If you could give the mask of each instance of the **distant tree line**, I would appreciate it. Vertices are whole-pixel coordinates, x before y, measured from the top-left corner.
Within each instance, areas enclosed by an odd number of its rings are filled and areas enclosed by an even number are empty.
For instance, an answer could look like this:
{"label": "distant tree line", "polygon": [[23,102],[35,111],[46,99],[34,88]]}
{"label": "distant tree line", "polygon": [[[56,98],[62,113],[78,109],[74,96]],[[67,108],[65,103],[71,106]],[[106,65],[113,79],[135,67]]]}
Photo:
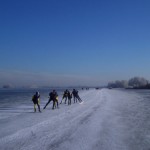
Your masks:
{"label": "distant tree line", "polygon": [[142,77],[134,77],[128,80],[129,81],[125,80],[118,81],[120,80],[118,80],[114,82],[109,82],[108,84],[108,88],[137,88],[137,89],[141,88],[146,89],[150,89],[150,86],[149,81]]}

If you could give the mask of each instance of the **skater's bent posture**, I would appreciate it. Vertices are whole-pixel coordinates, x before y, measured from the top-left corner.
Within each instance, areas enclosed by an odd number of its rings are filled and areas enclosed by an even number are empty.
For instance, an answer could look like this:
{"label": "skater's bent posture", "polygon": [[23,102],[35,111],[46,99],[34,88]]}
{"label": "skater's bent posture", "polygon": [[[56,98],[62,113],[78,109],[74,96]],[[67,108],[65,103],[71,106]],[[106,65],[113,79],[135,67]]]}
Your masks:
{"label": "skater's bent posture", "polygon": [[56,108],[56,103],[57,105],[57,109],[58,107],[58,95],[56,91],[54,89],[52,93],[53,93],[52,99],[53,97],[53,105],[52,109]]}
{"label": "skater's bent posture", "polygon": [[32,100],[34,104],[34,112],[36,112],[36,104],[38,106],[39,112],[41,112],[40,107],[40,103],[39,105],[40,102],[39,97],[40,99],[40,95],[39,92],[36,92],[34,96],[33,94]]}
{"label": "skater's bent posture", "polygon": [[64,92],[62,99],[60,103],[61,104],[63,99],[65,99],[65,105],[68,97],[68,92],[67,88]]}
{"label": "skater's bent posture", "polygon": [[48,101],[43,109],[46,109],[47,105],[52,101],[53,101],[53,92],[50,92],[49,95],[49,101]]}
{"label": "skater's bent posture", "polygon": [[68,105],[71,105],[72,94],[68,91]]}
{"label": "skater's bent posture", "polygon": [[82,101],[78,94],[78,91],[76,89],[76,97],[81,104]]}
{"label": "skater's bent posture", "polygon": [[74,101],[74,103],[77,103],[76,91],[77,90],[73,89],[72,93]]}
{"label": "skater's bent posture", "polygon": [[81,103],[82,102],[81,98],[80,98],[77,90],[73,89],[72,94],[74,98],[74,104],[76,102],[77,104],[77,100]]}

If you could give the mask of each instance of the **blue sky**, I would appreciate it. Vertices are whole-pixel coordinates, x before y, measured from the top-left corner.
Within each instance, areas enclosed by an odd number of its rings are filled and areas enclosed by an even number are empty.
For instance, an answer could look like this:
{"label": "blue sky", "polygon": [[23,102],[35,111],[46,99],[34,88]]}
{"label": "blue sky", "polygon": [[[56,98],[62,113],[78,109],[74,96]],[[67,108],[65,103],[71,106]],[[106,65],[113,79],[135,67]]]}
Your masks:
{"label": "blue sky", "polygon": [[31,0],[33,1],[25,0],[1,0],[0,3],[0,65],[0,85],[8,83],[18,85],[90,85],[103,85],[112,80],[128,79],[134,76],[142,76],[150,80],[150,71],[149,67],[150,61],[150,8],[150,0],[73,0]]}

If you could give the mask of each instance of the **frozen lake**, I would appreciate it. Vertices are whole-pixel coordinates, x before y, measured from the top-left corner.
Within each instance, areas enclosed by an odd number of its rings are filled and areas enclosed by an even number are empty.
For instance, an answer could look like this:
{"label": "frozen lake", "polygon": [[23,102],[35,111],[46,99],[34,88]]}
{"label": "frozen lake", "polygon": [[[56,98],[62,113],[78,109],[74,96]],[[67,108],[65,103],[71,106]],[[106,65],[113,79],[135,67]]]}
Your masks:
{"label": "frozen lake", "polygon": [[[70,105],[61,104],[59,109],[52,110],[52,104],[48,105],[46,110],[42,109],[42,113],[33,113],[33,106],[31,98],[34,93],[33,91],[0,91],[0,149],[3,150],[78,150],[146,150],[150,150],[150,90],[130,90],[108,89],[96,90],[92,90],[84,91],[80,91],[79,94],[84,101],[83,105],[78,103]],[[49,91],[40,91],[41,95],[41,109],[46,104]],[[59,101],[61,100],[62,92],[60,89],[59,94]]]}

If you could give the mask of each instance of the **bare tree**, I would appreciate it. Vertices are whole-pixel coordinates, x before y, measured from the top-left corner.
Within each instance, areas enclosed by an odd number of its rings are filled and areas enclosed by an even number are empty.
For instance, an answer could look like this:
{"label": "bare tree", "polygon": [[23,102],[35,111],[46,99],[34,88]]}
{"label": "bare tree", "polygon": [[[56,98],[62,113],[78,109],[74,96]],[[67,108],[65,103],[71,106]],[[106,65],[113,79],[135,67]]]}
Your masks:
{"label": "bare tree", "polygon": [[148,84],[148,80],[144,79],[146,78],[140,77],[133,77],[135,78],[131,78],[129,81],[129,86],[135,87],[146,86]]}

